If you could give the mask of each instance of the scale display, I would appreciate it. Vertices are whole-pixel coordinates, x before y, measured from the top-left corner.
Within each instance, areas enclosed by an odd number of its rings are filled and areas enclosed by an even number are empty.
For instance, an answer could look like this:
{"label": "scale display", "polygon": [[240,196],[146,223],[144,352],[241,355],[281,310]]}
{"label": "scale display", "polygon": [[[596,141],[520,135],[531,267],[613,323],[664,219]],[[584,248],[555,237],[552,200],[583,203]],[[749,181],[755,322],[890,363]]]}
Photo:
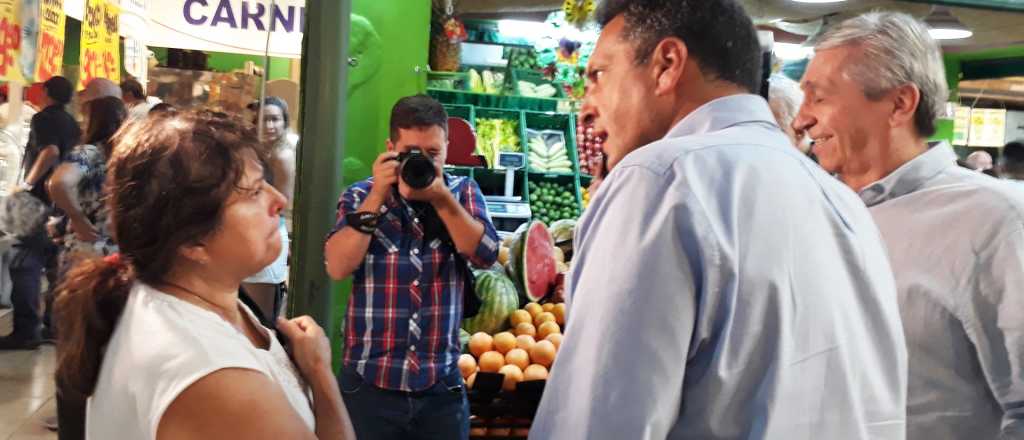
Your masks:
{"label": "scale display", "polygon": [[498,159],[498,167],[506,169],[520,169],[526,166],[525,155],[521,153],[512,153],[500,152]]}

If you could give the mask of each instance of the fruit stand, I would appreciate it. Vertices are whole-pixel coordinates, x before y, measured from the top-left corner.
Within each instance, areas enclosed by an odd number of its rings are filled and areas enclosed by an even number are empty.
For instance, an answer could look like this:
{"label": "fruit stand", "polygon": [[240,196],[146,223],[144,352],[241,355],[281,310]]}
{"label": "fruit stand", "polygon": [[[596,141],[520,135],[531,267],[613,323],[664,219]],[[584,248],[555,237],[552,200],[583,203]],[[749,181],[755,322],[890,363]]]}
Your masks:
{"label": "fruit stand", "polygon": [[[502,65],[467,59],[462,65],[449,65],[447,71],[427,73],[427,94],[442,102],[450,116],[466,120],[476,133],[476,155],[483,157],[488,165],[479,167],[448,166],[447,172],[473,178],[486,196],[502,196],[528,204],[530,217],[504,231],[498,266],[476,273],[476,291],[482,303],[479,314],[462,322],[463,350],[458,365],[466,383],[471,407],[471,438],[526,439],[551,367],[556,359],[567,317],[563,299],[564,277],[573,253],[572,238],[576,222],[589,200],[590,171],[601,164],[600,141],[593,136],[593,130],[579,124],[576,110],[582,90],[578,67],[585,64],[586,55],[577,54],[569,61],[550,52],[539,56],[543,44],[505,43],[492,25],[482,32],[479,23],[466,22],[470,43],[505,47]],[[522,153],[524,167],[507,171],[498,166],[501,153]],[[507,173],[512,173],[512,194],[507,193]]]}
{"label": "fruit stand", "polygon": [[566,323],[566,308],[562,298],[562,284],[567,267],[565,246],[571,248],[571,234],[576,222],[572,220],[562,220],[549,229],[540,221],[529,222],[502,243],[498,265],[491,269],[477,272],[476,290],[482,304],[478,315],[463,321],[462,337],[465,347],[457,365],[467,385],[471,411],[471,438],[498,438],[523,439],[527,436],[547,379],[562,342],[562,331]]}

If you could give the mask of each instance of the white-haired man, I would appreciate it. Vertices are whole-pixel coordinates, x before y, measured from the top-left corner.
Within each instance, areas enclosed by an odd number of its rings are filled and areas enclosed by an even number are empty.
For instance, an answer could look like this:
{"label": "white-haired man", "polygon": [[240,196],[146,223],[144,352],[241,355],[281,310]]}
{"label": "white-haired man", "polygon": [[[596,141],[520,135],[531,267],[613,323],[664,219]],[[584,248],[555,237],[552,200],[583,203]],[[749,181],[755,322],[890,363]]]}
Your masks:
{"label": "white-haired man", "polygon": [[858,193],[870,209],[886,241],[898,285],[901,313],[909,354],[907,426],[909,440],[1024,438],[1024,195],[990,177],[957,166],[954,152],[946,142],[929,146],[927,139],[935,133],[935,120],[949,95],[939,48],[922,23],[903,13],[870,13],[842,22],[822,37],[802,82],[806,98],[793,128],[812,137],[820,163]]}

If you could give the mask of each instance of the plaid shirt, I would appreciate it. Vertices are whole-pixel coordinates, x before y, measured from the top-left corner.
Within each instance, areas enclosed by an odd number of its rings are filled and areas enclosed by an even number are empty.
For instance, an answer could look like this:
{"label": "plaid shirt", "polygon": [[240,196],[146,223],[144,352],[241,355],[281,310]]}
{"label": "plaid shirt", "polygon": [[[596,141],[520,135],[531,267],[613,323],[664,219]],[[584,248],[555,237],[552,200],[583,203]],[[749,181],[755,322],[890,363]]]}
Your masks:
{"label": "plaid shirt", "polygon": [[[455,371],[461,350],[459,334],[463,308],[464,270],[456,268],[455,248],[437,238],[425,243],[423,228],[413,209],[400,197],[390,197],[381,210],[382,216],[372,237],[365,261],[353,274],[353,290],[349,300],[345,328],[344,365],[357,370],[364,379],[380,388],[407,391],[417,391],[429,388],[441,378]],[[484,225],[484,234],[474,254],[464,256],[476,267],[490,267],[497,260],[498,238],[490,219],[482,193],[473,179],[445,175],[449,188],[468,213]],[[339,201],[336,225],[330,235],[346,227],[345,214],[356,212],[373,186],[372,178],[355,184],[344,193]]]}

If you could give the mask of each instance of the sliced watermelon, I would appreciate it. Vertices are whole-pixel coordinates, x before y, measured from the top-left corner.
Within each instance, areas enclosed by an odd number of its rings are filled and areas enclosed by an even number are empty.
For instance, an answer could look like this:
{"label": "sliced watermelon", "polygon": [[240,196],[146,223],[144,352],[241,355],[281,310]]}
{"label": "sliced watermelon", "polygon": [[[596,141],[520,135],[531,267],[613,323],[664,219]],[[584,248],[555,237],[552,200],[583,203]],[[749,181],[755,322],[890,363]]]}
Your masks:
{"label": "sliced watermelon", "polygon": [[522,290],[522,294],[530,301],[537,302],[546,297],[551,291],[557,276],[557,269],[554,254],[552,238],[545,224],[539,221],[535,221],[530,223],[523,236],[519,239],[516,266],[517,283]]}

